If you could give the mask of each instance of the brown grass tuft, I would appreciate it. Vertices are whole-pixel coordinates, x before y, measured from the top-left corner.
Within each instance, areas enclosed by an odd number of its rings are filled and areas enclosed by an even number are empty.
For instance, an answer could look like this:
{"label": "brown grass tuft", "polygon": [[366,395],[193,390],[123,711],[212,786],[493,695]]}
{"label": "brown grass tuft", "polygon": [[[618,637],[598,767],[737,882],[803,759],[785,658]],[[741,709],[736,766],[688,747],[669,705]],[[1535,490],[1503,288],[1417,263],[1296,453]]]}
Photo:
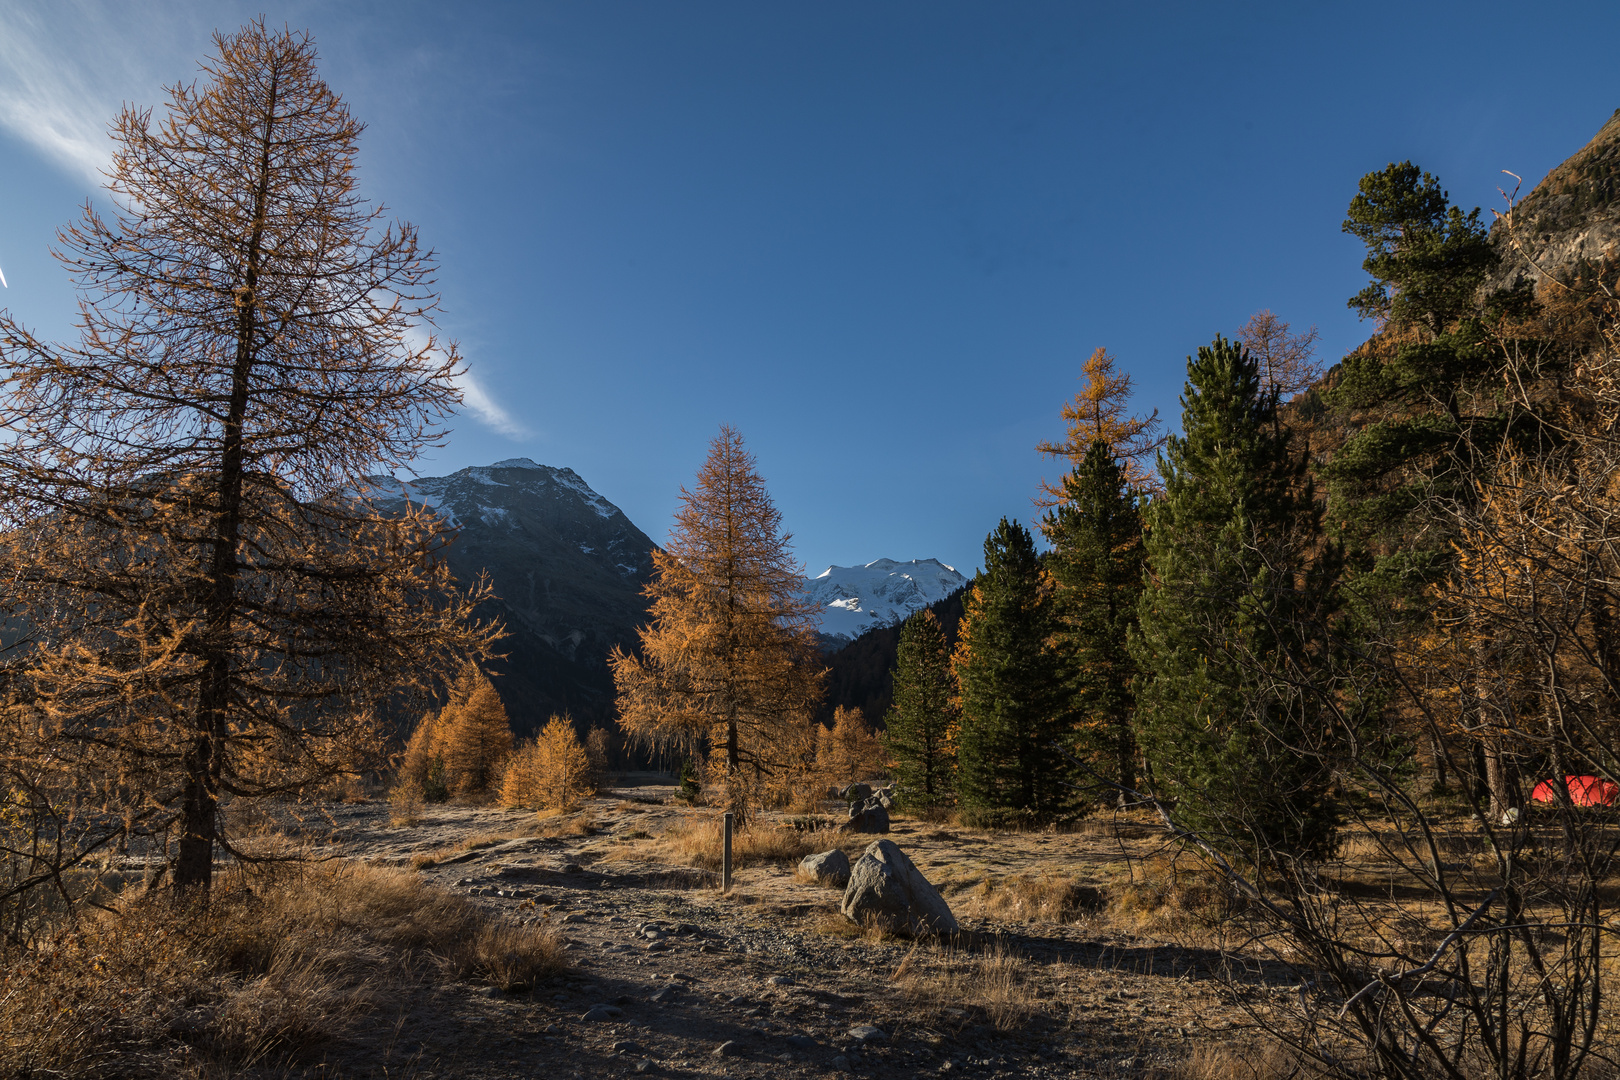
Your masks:
{"label": "brown grass tuft", "polygon": [[1042,1008],[1030,976],[1029,964],[1023,957],[998,942],[978,952],[963,951],[950,946],[916,945],[890,978],[910,1004],[929,1015],[941,1013],[945,1008],[967,1007],[981,1009],[989,1023],[1001,1032],[1021,1029]]}
{"label": "brown grass tuft", "polygon": [[[847,837],[829,829],[803,831],[789,827],[772,827],[756,823],[733,833],[733,868],[741,869],[751,865],[796,863],[808,855],[850,843]],[[719,870],[722,865],[723,823],[715,818],[681,821],[673,825],[659,838],[658,845],[662,854],[674,861],[702,869]],[[858,837],[863,846],[871,837]]]}
{"label": "brown grass tuft", "polygon": [[1005,921],[1042,921],[1058,923],[1072,923],[1096,914],[1104,904],[1103,890],[1061,875],[1041,874],[1037,875],[1014,875],[998,879],[986,876],[978,886],[953,896],[953,902],[983,916]]}

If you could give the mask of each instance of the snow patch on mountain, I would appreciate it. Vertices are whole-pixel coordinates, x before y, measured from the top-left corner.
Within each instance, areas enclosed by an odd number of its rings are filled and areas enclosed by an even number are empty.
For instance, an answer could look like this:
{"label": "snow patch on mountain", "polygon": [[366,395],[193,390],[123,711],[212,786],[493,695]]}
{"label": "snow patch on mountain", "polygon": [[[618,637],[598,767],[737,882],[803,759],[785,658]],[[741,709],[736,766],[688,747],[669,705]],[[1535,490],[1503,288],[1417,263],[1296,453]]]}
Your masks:
{"label": "snow patch on mountain", "polygon": [[802,595],[820,611],[820,633],[830,638],[851,640],[870,629],[895,624],[916,611],[945,597],[967,583],[968,579],[953,568],[934,559],[903,561],[880,559],[860,567],[829,566],[821,575],[807,579]]}

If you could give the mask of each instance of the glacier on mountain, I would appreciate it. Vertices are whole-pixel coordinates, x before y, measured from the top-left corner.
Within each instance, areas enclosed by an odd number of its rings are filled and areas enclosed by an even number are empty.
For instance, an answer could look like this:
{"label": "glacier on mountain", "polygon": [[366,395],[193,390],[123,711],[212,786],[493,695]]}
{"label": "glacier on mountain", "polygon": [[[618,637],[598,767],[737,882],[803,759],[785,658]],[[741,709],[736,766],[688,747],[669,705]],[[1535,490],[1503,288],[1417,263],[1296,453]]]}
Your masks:
{"label": "glacier on mountain", "polygon": [[933,559],[903,561],[880,559],[862,566],[829,566],[822,574],[808,579],[801,595],[820,611],[820,634],[829,639],[851,640],[874,627],[891,625],[962,587],[968,579],[950,566]]}

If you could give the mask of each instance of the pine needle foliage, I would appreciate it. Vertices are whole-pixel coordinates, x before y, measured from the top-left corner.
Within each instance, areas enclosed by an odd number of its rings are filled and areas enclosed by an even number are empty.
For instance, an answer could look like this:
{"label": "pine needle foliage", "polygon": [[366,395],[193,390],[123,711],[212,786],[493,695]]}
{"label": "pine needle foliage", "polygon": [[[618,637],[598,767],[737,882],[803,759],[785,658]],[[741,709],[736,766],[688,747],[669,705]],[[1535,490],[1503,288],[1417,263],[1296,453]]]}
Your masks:
{"label": "pine needle foliage", "polygon": [[1060,669],[1048,646],[1054,625],[1050,582],[1043,573],[1032,535],[1022,525],[1004,518],[984,542],[985,564],[968,595],[952,667],[960,693],[960,728],[957,742],[959,802],[970,820],[995,825],[1038,824],[1064,817],[1072,809],[1068,765],[1058,748],[1066,739]]}
{"label": "pine needle foliage", "polygon": [[1090,761],[1097,774],[1130,790],[1136,786],[1136,745],[1133,731],[1136,667],[1127,642],[1137,620],[1137,606],[1143,586],[1144,554],[1141,516],[1125,470],[1107,442],[1096,440],[1081,463],[1063,478],[1064,500],[1041,520],[1040,527],[1052,549],[1046,563],[1057,588],[1053,599],[1055,627],[1053,643],[1065,676],[1076,750]]}
{"label": "pine needle foliage", "polygon": [[654,551],[655,576],[644,591],[651,601],[651,622],[639,631],[640,653],[616,649],[611,658],[622,727],[631,736],[651,744],[714,751],[715,763],[741,785],[740,771],[746,768],[754,777],[738,790],[756,790],[760,776],[788,766],[802,753],[803,736],[820,696],[824,670],[813,634],[813,611],[800,595],[804,571],[791,555],[790,536],[781,532],[781,517],[738,431],[725,425],[713,442],[692,490],[682,489],[674,526],[664,551]]}
{"label": "pine needle foliage", "polygon": [[470,618],[486,587],[459,592],[435,552],[445,541],[444,525],[427,512],[387,518],[351,495],[369,471],[401,467],[444,436],[440,421],[459,405],[457,351],[413,329],[432,330],[434,268],[410,224],[385,222],[356,191],[359,124],[316,72],[313,42],[257,23],[216,41],[199,82],[171,87],[165,116],[128,106],[114,119],[109,214],[88,205],[81,221],[59,233],[58,257],[75,276],[81,297],[77,343],[44,343],[9,316],[0,316],[0,424],[9,434],[0,452],[0,563],[9,582],[6,617],[31,634],[3,663],[6,692],[38,712],[49,732],[60,797],[90,797],[117,830],[169,838],[174,883],[182,890],[210,885],[216,844],[232,847],[220,802],[294,793],[375,763],[384,743],[374,718],[380,704],[423,696],[460,656],[486,652],[494,632]]}
{"label": "pine needle foliage", "polygon": [[1177,819],[1217,847],[1265,868],[1332,850],[1336,815],[1328,797],[1333,762],[1315,694],[1293,692],[1305,670],[1320,678],[1326,661],[1312,636],[1326,599],[1321,576],[1306,563],[1317,516],[1300,455],[1290,453],[1286,434],[1276,422],[1276,391],[1263,391],[1257,363],[1240,345],[1218,337],[1188,362],[1182,436],[1171,436],[1160,465],[1166,492],[1149,506],[1146,549],[1151,575],[1141,597],[1132,648],[1140,673],[1137,724],[1159,797],[1177,800]]}
{"label": "pine needle foliage", "polygon": [[957,715],[954,700],[956,692],[950,668],[950,654],[939,619],[929,607],[911,615],[901,627],[894,674],[894,699],[887,720],[884,742],[904,805],[925,809],[955,802],[955,734]]}

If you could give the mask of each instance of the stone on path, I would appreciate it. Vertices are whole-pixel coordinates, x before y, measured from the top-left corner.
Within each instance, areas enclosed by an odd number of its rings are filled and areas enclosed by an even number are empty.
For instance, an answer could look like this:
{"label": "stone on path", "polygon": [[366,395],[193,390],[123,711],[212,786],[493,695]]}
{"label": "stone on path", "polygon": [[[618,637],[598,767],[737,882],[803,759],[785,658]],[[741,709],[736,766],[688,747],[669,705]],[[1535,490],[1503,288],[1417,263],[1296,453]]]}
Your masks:
{"label": "stone on path", "polygon": [[618,1018],[623,1015],[623,1010],[614,1005],[598,1004],[593,1006],[580,1018],[585,1021],[604,1021]]}
{"label": "stone on path", "polygon": [[742,1049],[735,1040],[729,1040],[719,1045],[713,1052],[713,1055],[719,1057],[732,1057],[739,1056]]}
{"label": "stone on path", "polygon": [[829,851],[806,856],[799,864],[799,874],[813,880],[820,884],[842,888],[848,883],[850,872],[850,863],[848,857],[842,850],[835,848]]}
{"label": "stone on path", "polygon": [[849,1037],[863,1043],[884,1043],[888,1041],[888,1036],[879,1028],[873,1025],[857,1025],[850,1028],[848,1032]]}
{"label": "stone on path", "polygon": [[886,839],[873,842],[855,864],[842,901],[841,911],[850,920],[862,925],[874,923],[888,930],[915,936],[954,933],[957,929],[957,922],[943,898],[897,845]]}

